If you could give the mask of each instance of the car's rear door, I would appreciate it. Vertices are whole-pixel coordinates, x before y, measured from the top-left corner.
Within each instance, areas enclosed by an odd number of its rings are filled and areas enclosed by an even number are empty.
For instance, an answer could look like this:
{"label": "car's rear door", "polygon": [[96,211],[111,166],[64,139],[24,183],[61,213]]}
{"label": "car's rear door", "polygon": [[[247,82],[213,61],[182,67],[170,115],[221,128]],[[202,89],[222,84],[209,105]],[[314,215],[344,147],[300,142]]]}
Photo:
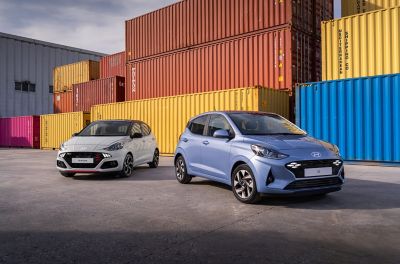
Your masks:
{"label": "car's rear door", "polygon": [[147,162],[151,162],[153,159],[154,151],[156,147],[154,146],[156,145],[155,138],[151,133],[150,127],[146,124],[145,123],[141,123],[141,127],[144,141],[143,152],[144,160]]}
{"label": "car's rear door", "polygon": [[[130,149],[133,155],[135,165],[143,164],[144,160],[144,143],[145,139],[143,137],[141,138],[133,138],[131,142],[130,143]],[[131,134],[139,133],[142,134],[142,131],[141,126],[139,122],[133,122],[131,129]]]}

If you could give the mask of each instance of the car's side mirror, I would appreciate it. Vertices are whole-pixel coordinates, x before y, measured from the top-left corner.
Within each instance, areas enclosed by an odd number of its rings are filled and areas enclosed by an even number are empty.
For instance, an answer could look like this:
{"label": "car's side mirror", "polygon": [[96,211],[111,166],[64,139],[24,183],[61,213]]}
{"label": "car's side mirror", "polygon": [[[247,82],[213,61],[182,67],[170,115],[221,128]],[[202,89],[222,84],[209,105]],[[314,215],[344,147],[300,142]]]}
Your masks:
{"label": "car's side mirror", "polygon": [[72,136],[73,137],[77,136],[79,133],[73,133]]}
{"label": "car's side mirror", "polygon": [[133,139],[134,138],[142,138],[143,136],[143,134],[141,133],[133,133],[135,134],[131,134],[131,138]]}
{"label": "car's side mirror", "polygon": [[230,133],[226,130],[220,129],[221,130],[216,130],[213,135],[214,138],[221,138],[230,139],[231,137]]}

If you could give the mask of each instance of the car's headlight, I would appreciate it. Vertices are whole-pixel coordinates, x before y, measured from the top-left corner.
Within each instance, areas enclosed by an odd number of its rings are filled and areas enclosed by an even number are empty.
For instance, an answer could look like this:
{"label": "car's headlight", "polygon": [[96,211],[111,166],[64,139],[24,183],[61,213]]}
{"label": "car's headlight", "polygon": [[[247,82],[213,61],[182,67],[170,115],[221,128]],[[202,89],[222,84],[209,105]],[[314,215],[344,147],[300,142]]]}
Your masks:
{"label": "car's headlight", "polygon": [[334,153],[338,156],[341,156],[339,148],[335,145],[333,145],[333,149]]}
{"label": "car's headlight", "polygon": [[63,142],[60,146],[60,150],[62,151],[66,150],[66,148]]}
{"label": "car's headlight", "polygon": [[114,151],[122,149],[124,145],[123,144],[122,142],[119,142],[115,143],[111,145],[108,147],[104,148],[104,150],[110,151]]}
{"label": "car's headlight", "polygon": [[268,149],[262,146],[258,145],[251,145],[251,148],[254,153],[258,156],[267,158],[272,159],[283,159],[288,157],[288,155],[286,155],[274,150]]}

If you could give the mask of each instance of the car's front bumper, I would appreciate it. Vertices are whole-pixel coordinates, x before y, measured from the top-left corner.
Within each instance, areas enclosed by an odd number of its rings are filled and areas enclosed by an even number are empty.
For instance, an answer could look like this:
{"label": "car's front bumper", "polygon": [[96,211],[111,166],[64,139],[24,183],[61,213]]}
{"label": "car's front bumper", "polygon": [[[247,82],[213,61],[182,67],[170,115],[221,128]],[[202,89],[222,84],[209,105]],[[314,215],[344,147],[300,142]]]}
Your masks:
{"label": "car's front bumper", "polygon": [[[59,151],[57,155],[57,159],[56,166],[58,170],[62,172],[75,173],[104,173],[121,171],[123,167],[123,162],[125,158],[126,153],[122,151],[101,151],[97,152],[73,151]],[[71,159],[75,157],[86,157],[93,158],[94,162],[86,164],[87,163],[73,163]],[[110,155],[110,157],[107,156]]]}

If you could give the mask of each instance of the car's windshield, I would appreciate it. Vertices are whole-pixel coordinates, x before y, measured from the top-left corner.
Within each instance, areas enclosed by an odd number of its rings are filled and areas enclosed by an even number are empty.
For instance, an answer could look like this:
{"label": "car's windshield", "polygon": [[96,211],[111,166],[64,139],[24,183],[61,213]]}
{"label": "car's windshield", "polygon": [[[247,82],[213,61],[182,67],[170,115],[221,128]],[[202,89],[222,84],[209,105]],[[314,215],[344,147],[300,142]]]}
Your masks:
{"label": "car's windshield", "polygon": [[131,122],[129,121],[96,121],[98,122],[94,122],[89,125],[78,134],[78,136],[127,136]]}
{"label": "car's windshield", "polygon": [[278,115],[265,113],[230,113],[229,116],[238,128],[243,135],[305,135],[306,133],[295,125],[287,120]]}

